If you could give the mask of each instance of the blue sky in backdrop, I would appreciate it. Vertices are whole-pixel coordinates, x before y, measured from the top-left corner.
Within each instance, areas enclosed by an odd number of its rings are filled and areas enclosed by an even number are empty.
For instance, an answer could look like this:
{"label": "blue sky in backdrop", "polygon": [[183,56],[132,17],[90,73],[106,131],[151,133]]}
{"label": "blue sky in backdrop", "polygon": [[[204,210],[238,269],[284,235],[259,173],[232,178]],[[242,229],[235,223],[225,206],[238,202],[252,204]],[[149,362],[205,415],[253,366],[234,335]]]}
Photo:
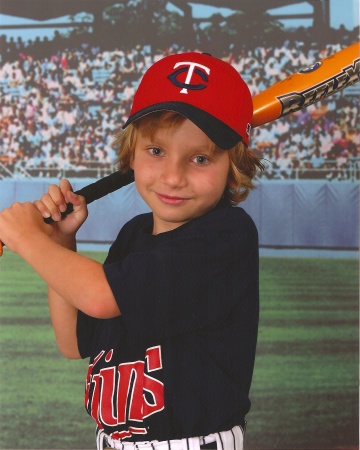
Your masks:
{"label": "blue sky in backdrop", "polygon": [[[350,30],[359,25],[360,19],[360,0],[330,0],[330,23],[332,28],[338,28],[343,25]],[[46,28],[48,29],[14,30],[0,30],[0,34],[5,34],[8,38],[22,36],[23,41],[26,42],[30,39],[34,39],[34,35],[42,38],[46,36],[52,38],[56,28]],[[32,24],[57,23],[65,23],[70,19],[67,17],[61,17],[55,20],[39,22],[0,14],[0,25]],[[205,18],[210,16],[215,13],[219,12],[225,16],[234,12],[226,8],[218,8],[197,4],[192,2],[193,12],[193,16],[199,18]],[[299,1],[299,3],[291,6],[286,6],[269,11],[270,13],[277,14],[300,13],[312,13],[312,8],[309,3]],[[303,19],[299,20],[283,20],[284,26],[299,26],[301,25],[306,27],[311,25],[311,19]],[[177,9],[169,2],[168,9]],[[60,32],[63,32],[67,29],[61,29]],[[239,0],[240,5],[242,0]]]}

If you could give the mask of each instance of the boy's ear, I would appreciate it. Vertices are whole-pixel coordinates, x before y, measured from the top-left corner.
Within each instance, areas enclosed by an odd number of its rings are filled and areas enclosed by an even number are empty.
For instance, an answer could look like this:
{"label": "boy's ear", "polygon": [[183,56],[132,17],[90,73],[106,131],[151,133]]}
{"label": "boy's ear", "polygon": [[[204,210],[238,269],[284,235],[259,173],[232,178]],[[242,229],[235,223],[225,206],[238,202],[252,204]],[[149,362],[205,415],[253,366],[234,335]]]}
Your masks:
{"label": "boy's ear", "polygon": [[228,188],[232,189],[237,188],[237,184],[235,180],[234,179],[233,175],[230,173],[229,172],[227,183],[227,188]]}

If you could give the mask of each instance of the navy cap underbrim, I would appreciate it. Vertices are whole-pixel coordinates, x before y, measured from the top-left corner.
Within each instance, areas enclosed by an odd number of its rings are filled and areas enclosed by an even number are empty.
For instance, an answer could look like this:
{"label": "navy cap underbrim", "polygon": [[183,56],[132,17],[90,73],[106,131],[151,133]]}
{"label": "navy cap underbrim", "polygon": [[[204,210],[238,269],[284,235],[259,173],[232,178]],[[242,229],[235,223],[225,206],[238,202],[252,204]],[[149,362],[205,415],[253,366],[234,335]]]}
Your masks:
{"label": "navy cap underbrim", "polygon": [[141,117],[156,111],[171,111],[176,112],[184,116],[193,122],[197,126],[220,148],[226,150],[230,149],[243,140],[241,136],[226,124],[220,120],[206,112],[194,106],[187,103],[177,102],[164,102],[162,103],[155,104],[141,110],[130,116],[122,128],[125,129],[130,124]]}

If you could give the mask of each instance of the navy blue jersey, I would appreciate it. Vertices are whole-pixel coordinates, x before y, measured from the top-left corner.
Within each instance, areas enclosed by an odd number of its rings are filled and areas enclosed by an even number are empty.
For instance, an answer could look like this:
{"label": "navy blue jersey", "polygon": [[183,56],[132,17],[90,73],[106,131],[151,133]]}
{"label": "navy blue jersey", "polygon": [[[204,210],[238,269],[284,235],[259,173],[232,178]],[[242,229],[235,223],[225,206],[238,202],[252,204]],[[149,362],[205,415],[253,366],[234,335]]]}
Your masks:
{"label": "navy blue jersey", "polygon": [[259,305],[258,284],[258,238],[256,228],[252,220],[242,208],[219,205],[214,210],[171,231],[152,236],[152,213],[137,216],[124,226],[110,250],[104,265],[104,270],[122,315],[114,319],[100,320],[91,318],[79,312],[77,328],[79,349],[82,357],[91,357],[86,384],[85,404],[88,412],[105,432],[115,438],[127,438],[131,441],[164,440],[206,435],[241,425],[250,407],[249,392],[253,372],[257,335]]}

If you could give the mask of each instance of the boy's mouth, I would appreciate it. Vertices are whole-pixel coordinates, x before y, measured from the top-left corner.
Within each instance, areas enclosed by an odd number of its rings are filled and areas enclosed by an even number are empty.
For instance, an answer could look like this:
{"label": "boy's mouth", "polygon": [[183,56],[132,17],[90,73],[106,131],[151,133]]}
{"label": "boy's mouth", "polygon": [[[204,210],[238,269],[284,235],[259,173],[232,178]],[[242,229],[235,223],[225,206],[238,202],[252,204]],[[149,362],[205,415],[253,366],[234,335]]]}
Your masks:
{"label": "boy's mouth", "polygon": [[160,201],[169,205],[179,205],[184,203],[188,201],[190,199],[188,198],[179,197],[164,195],[165,194],[156,193],[156,195]]}

